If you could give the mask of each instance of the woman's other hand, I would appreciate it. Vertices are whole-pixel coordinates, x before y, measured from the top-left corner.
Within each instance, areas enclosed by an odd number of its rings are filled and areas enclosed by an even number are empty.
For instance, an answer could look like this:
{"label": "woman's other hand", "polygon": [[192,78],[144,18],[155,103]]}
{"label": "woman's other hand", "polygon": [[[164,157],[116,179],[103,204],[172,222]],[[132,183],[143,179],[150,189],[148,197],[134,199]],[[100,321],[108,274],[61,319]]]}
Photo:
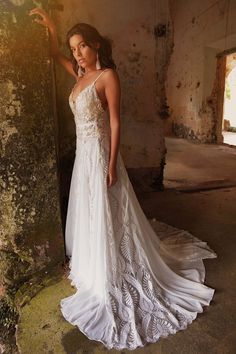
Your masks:
{"label": "woman's other hand", "polygon": [[110,187],[114,185],[117,181],[117,176],[116,169],[114,168],[109,168],[107,178],[107,183],[108,187]]}
{"label": "woman's other hand", "polygon": [[58,42],[56,26],[51,17],[41,8],[36,7],[28,12],[29,16],[33,15],[37,15],[41,17],[40,18],[36,18],[33,20],[43,26],[47,27],[49,29],[50,39],[50,55],[60,64],[74,77],[75,77],[77,81],[77,75],[74,71],[72,63],[70,59],[68,58],[60,51]]}

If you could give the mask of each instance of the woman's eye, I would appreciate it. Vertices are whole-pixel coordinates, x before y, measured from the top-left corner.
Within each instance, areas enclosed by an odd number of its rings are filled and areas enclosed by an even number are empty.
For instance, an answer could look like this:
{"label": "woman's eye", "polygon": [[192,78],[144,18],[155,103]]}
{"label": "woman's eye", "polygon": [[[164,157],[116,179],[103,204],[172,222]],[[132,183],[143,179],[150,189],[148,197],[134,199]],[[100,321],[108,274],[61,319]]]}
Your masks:
{"label": "woman's eye", "polygon": [[[86,44],[82,44],[79,46],[79,50],[82,48],[86,47]],[[75,48],[71,48],[71,51],[74,52],[75,52],[76,49]]]}

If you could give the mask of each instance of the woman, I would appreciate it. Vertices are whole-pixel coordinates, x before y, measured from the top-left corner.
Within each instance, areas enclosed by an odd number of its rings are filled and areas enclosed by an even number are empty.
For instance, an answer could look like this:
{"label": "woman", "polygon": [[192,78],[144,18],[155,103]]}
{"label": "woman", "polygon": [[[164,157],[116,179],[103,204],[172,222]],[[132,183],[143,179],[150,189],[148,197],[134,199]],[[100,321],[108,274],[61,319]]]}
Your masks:
{"label": "woman", "polygon": [[187,327],[211,300],[215,290],[203,284],[205,279],[205,268],[202,259],[218,257],[208,245],[187,232],[160,222],[155,222],[155,232],[140,206],[128,177],[119,149],[120,131],[120,86],[112,56],[111,46],[108,40],[99,34],[95,28],[85,23],[78,23],[67,32],[67,42],[71,55],[70,61],[59,52],[55,26],[51,19],[43,10],[37,8],[30,11],[30,15],[37,14],[41,17],[37,22],[48,27],[50,33],[52,56],[76,79],[76,83],[69,97],[69,103],[74,116],[76,128],[76,153],[71,182],[66,224],[66,252],[70,259],[69,265],[70,269],[69,279],[76,288],[76,293],[61,300],[61,310],[63,315],[71,324],[76,325],[88,338],[102,342],[109,349],[133,349],[144,346],[148,342],[155,342],[161,337],[165,337]]}

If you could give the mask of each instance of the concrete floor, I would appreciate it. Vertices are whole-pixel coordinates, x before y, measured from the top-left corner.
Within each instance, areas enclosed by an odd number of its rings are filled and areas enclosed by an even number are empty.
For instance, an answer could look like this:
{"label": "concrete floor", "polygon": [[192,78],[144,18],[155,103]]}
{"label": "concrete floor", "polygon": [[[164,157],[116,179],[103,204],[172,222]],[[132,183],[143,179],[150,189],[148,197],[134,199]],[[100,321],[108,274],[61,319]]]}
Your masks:
{"label": "concrete floor", "polygon": [[[236,150],[224,145],[219,146],[206,144],[200,145],[181,139],[167,138],[167,163],[165,171],[165,185],[166,189],[162,192],[148,192],[138,196],[144,211],[149,218],[153,218],[187,230],[208,243],[211,248],[218,254],[218,258],[205,260],[206,272],[206,284],[216,289],[214,297],[209,307],[205,307],[203,313],[199,314],[196,320],[185,330],[161,339],[155,344],[151,344],[141,349],[137,349],[132,353],[163,354],[236,354],[236,284],[235,280],[236,270],[236,186]],[[18,326],[17,337],[18,346],[22,354],[61,353],[74,354],[119,353],[113,350],[109,351],[100,343],[89,340],[74,327],[67,323],[60,314],[59,305],[60,299],[74,292],[68,280],[62,276],[61,280],[39,292],[22,310],[21,319]],[[127,349],[122,354],[131,353]]]}
{"label": "concrete floor", "polygon": [[167,152],[164,176],[166,188],[194,187],[201,185],[218,182],[220,186],[224,185],[230,182],[236,183],[236,148],[225,145],[205,144],[194,143],[188,140],[169,137],[166,140]]}

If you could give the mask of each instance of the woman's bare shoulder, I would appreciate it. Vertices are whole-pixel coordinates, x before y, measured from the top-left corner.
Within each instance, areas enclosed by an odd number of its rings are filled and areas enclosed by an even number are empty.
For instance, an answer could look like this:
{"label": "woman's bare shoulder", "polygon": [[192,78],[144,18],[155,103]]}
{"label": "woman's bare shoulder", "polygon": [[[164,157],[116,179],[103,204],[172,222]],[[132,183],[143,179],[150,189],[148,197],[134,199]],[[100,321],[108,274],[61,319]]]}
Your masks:
{"label": "woman's bare shoulder", "polygon": [[116,70],[111,68],[107,68],[105,69],[106,73],[104,75],[104,79],[108,81],[118,81],[119,83],[119,76]]}
{"label": "woman's bare shoulder", "polygon": [[118,75],[117,71],[115,69],[111,68],[104,68],[105,72],[106,70],[107,76],[108,74],[111,75]]}

